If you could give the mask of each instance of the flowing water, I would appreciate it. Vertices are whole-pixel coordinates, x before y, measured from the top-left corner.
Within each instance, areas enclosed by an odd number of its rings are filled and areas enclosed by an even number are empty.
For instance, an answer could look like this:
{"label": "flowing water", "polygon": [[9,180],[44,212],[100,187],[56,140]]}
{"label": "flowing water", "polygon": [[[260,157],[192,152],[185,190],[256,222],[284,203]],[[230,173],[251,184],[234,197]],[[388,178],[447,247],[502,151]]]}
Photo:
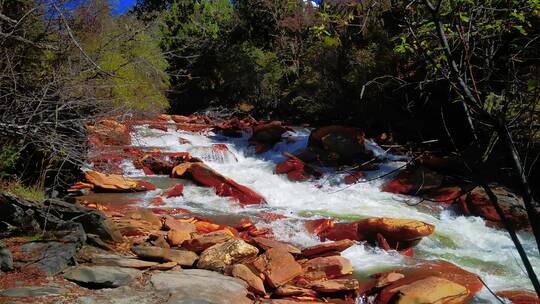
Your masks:
{"label": "flowing water", "polygon": [[[273,170],[276,163],[285,160],[281,153],[285,151],[293,153],[306,146],[310,130],[298,127],[272,150],[257,156],[247,142],[249,134],[237,139],[227,138],[214,133],[200,134],[170,130],[166,132],[137,125],[132,136],[133,146],[155,147],[163,151],[187,151],[200,158],[217,171],[256,191],[266,198],[267,204],[243,207],[229,199],[217,196],[212,189],[200,187],[182,180],[171,181],[168,177],[144,177],[164,189],[180,181],[185,183],[184,197],[165,199],[166,207],[179,207],[211,217],[217,221],[226,221],[239,217],[259,214],[266,211],[286,215],[287,218],[269,223],[261,221],[259,227],[271,226],[277,238],[303,246],[318,244],[319,240],[304,231],[303,220],[324,217],[350,221],[367,217],[387,217],[417,219],[435,225],[435,233],[415,247],[415,257],[423,259],[442,259],[447,260],[479,275],[493,291],[513,289],[532,289],[513,243],[504,231],[487,227],[481,218],[459,216],[450,210],[443,210],[440,206],[424,203],[414,206],[416,198],[381,192],[380,187],[384,180],[379,178],[369,182],[346,185],[341,182],[343,177],[328,170],[322,179],[311,182],[291,182],[283,175],[274,175]],[[417,260],[364,245],[354,245],[342,254],[353,262],[356,276],[362,277],[398,266],[414,264]],[[370,142],[367,146],[381,157],[389,160],[379,170],[368,172],[367,179],[381,175],[403,165],[405,160],[385,153],[381,148]],[[536,270],[540,272],[540,256],[535,250],[534,242],[530,234],[523,232],[520,236]],[[226,144],[235,157],[224,157],[201,147],[209,146],[217,143]],[[485,287],[474,300],[475,304],[497,302]],[[128,176],[143,177],[145,173],[134,168],[132,162],[124,161],[123,168]],[[159,189],[146,193],[129,195],[146,201],[143,206],[152,198],[163,191]],[[192,144],[180,144],[179,138],[188,139]]]}

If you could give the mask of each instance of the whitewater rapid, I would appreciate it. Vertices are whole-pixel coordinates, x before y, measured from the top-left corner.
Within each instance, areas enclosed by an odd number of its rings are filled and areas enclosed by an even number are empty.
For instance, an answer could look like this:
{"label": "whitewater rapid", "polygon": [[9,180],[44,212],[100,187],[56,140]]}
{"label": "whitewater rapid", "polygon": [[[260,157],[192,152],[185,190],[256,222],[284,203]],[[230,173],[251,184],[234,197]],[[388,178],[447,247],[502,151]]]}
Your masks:
{"label": "whitewater rapid", "polygon": [[[458,216],[451,210],[442,210],[440,206],[424,203],[413,206],[417,199],[411,197],[381,192],[380,187],[384,179],[358,183],[351,186],[342,183],[342,176],[331,174],[330,170],[319,180],[311,182],[291,182],[283,175],[275,175],[273,171],[276,163],[285,160],[281,153],[285,151],[293,153],[306,146],[310,130],[298,127],[272,150],[257,156],[247,142],[248,133],[241,138],[229,138],[214,133],[200,134],[178,131],[172,125],[167,132],[148,128],[144,125],[135,127],[132,137],[133,146],[151,148],[174,152],[187,151],[202,159],[210,166],[222,174],[256,191],[265,197],[268,204],[242,207],[227,198],[217,196],[212,189],[186,184],[183,197],[165,199],[166,207],[181,207],[197,213],[217,216],[252,215],[266,211],[286,215],[288,218],[268,223],[261,221],[258,226],[268,226],[272,228],[277,238],[303,246],[321,243],[318,239],[305,232],[302,220],[324,217],[350,221],[367,217],[387,217],[416,219],[435,225],[435,233],[421,242],[415,249],[415,257],[423,259],[441,259],[449,261],[479,275],[486,284],[494,291],[514,289],[533,289],[512,242],[505,231],[487,227],[481,218]],[[401,265],[414,264],[416,260],[368,246],[355,245],[342,254],[353,262],[356,275],[363,277]],[[405,161],[392,155],[386,155],[384,150],[369,141],[368,147],[378,155],[389,160],[376,171],[367,172],[367,179],[381,175],[403,165]],[[528,233],[521,233],[520,237],[536,271],[540,271],[540,256],[536,250],[532,236]],[[204,149],[197,148],[219,143],[226,144],[235,157],[220,158]],[[498,302],[485,287],[475,299],[474,303],[493,303]],[[122,166],[128,176],[143,177],[144,173],[127,160]],[[159,189],[143,194],[148,200],[163,191]],[[180,144],[179,137],[188,140],[191,144]]]}

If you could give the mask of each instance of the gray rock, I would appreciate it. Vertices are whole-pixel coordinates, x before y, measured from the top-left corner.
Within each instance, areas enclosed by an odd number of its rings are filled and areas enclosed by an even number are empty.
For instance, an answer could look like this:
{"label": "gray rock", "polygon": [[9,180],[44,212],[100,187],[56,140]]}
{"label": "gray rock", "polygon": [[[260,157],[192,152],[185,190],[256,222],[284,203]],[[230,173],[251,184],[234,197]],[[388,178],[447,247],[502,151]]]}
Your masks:
{"label": "gray rock", "polygon": [[102,289],[93,291],[91,295],[78,298],[76,303],[81,304],[152,304],[165,303],[169,297],[167,296],[158,295],[155,291],[138,289],[128,286],[123,286],[115,289]]}
{"label": "gray rock", "polygon": [[216,272],[199,269],[190,269],[174,272],[163,272],[154,274],[150,280],[152,285],[157,291],[170,293],[170,297],[167,303],[184,304],[197,304],[201,303],[226,304],[236,304],[253,303],[247,297],[247,284],[243,281],[236,278],[225,276]]}
{"label": "gray rock", "polygon": [[13,258],[11,253],[9,249],[1,242],[0,243],[0,271],[11,271],[13,268]]}
{"label": "gray rock", "polygon": [[67,289],[51,287],[43,286],[30,286],[26,287],[22,287],[12,288],[0,291],[0,296],[11,297],[31,297],[46,296],[59,295],[67,293],[68,291]]}
{"label": "gray rock", "polygon": [[138,270],[113,266],[81,266],[68,269],[64,275],[65,279],[75,282],[83,287],[96,288],[112,288],[126,285],[130,283],[141,276],[142,272]]}
{"label": "gray rock", "polygon": [[259,252],[257,248],[240,239],[232,239],[223,243],[219,243],[208,248],[201,253],[197,266],[198,268],[221,271],[227,266],[232,265],[248,258],[255,257]]}
{"label": "gray rock", "polygon": [[144,269],[159,265],[159,263],[155,262],[146,261],[140,260],[134,257],[121,256],[115,255],[97,255],[92,258],[92,262],[98,265],[116,266],[121,267],[129,268]]}
{"label": "gray rock", "polygon": [[56,275],[62,271],[72,262],[80,244],[69,242],[67,243],[55,241],[50,241],[48,242],[30,242],[25,244],[20,247],[22,254],[23,252],[22,259],[17,261],[22,266],[29,265],[33,267],[36,267],[42,271],[47,275]]}
{"label": "gray rock", "polygon": [[187,266],[191,267],[195,262],[199,258],[197,254],[193,252],[185,250],[178,250],[158,247],[152,246],[137,246],[132,248],[132,251],[138,256],[145,259],[170,262],[176,262],[182,266]]}

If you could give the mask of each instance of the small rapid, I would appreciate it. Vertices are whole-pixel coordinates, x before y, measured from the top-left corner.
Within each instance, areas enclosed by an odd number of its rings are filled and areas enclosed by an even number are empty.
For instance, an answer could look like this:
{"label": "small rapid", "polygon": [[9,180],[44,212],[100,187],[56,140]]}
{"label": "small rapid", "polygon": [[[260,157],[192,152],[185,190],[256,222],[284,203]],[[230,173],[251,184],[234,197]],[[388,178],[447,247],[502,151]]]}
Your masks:
{"label": "small rapid", "polygon": [[[165,207],[182,207],[198,214],[220,217],[255,215],[265,212],[282,214],[288,217],[269,223],[262,221],[256,225],[271,227],[277,238],[303,246],[315,245],[321,241],[304,231],[303,219],[332,218],[345,221],[350,221],[368,217],[388,217],[414,219],[435,225],[435,233],[415,247],[415,258],[407,258],[395,252],[386,252],[380,249],[360,244],[348,249],[342,254],[353,262],[356,276],[363,277],[398,266],[416,263],[417,259],[441,259],[449,261],[479,275],[488,287],[495,291],[514,289],[532,289],[526,273],[512,242],[505,231],[487,227],[482,218],[459,216],[451,210],[443,210],[441,206],[427,202],[418,203],[417,198],[383,192],[379,189],[384,179],[348,185],[342,183],[342,176],[324,168],[325,175],[319,180],[307,182],[291,182],[283,175],[273,174],[275,164],[285,159],[281,152],[293,153],[305,147],[310,131],[305,128],[296,128],[270,151],[257,155],[247,142],[248,133],[241,138],[229,138],[213,133],[201,134],[179,131],[171,126],[167,132],[142,126],[135,126],[135,131],[131,134],[133,146],[158,149],[168,152],[188,151],[194,156],[203,159],[210,167],[261,194],[267,200],[266,204],[243,207],[227,198],[217,196],[212,189],[199,187],[189,182],[185,184],[184,196],[165,199]],[[392,171],[405,164],[406,159],[387,154],[373,142],[368,142],[366,146],[377,155],[388,160],[375,171],[368,171],[365,179],[370,179]],[[164,189],[173,184],[165,177],[144,177],[143,171],[136,169],[130,161],[124,161],[122,167],[127,176],[148,178]],[[527,231],[519,235],[535,269],[540,272],[540,256],[535,249],[533,237]],[[204,148],[216,144],[225,144],[235,157],[223,157],[211,154]],[[485,287],[475,299],[474,303],[493,303],[498,302]],[[148,204],[149,199],[163,191],[159,189],[143,194],[137,194]]]}

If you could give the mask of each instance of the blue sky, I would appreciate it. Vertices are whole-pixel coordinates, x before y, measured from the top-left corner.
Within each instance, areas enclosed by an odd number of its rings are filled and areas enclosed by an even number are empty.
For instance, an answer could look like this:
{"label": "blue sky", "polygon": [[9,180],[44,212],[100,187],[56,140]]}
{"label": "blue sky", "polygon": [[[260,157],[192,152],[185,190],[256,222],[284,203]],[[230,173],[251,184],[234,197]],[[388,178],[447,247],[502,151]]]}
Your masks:
{"label": "blue sky", "polygon": [[122,14],[126,12],[132,7],[136,4],[136,0],[110,0],[112,11],[112,13],[116,15],[118,14]]}

